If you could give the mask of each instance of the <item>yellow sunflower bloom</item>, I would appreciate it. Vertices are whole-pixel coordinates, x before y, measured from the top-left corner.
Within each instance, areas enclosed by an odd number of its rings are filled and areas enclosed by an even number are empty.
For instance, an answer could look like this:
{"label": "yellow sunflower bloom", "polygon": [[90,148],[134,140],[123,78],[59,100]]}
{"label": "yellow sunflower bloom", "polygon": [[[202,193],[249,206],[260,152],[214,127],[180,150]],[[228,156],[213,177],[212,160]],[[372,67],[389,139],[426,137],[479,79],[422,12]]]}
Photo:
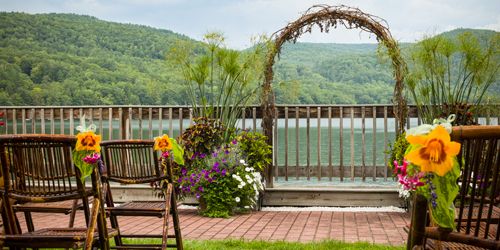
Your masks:
{"label": "yellow sunflower bloom", "polygon": [[408,135],[407,140],[411,145],[419,146],[419,147],[411,151],[405,156],[407,160],[421,168],[421,171],[429,172],[433,172],[440,176],[444,176],[447,172],[451,170],[453,166],[453,158],[459,153],[461,145],[459,143],[451,141],[450,136],[443,126],[438,126],[427,135],[419,136]]}
{"label": "yellow sunflower bloom", "polygon": [[154,150],[160,150],[163,152],[168,151],[166,150],[171,150],[173,146],[172,145],[172,144],[168,135],[164,134],[164,135],[160,137],[156,137],[155,140]]}
{"label": "yellow sunflower bloom", "polygon": [[82,132],[77,135],[77,139],[76,148],[77,151],[85,150],[92,151],[99,153],[100,151],[100,147],[101,137],[100,135],[96,135],[95,133],[91,131],[86,131],[88,132]]}

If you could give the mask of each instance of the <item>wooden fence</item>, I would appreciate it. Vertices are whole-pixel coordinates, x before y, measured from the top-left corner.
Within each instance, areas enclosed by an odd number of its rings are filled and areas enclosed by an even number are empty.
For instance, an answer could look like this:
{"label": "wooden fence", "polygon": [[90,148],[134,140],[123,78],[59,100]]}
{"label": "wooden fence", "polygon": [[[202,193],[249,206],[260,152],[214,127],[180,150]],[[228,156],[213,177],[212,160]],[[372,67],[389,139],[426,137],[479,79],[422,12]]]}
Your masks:
{"label": "wooden fence", "polygon": [[[326,185],[336,182],[358,181],[362,182],[387,181],[391,175],[388,168],[388,145],[393,139],[397,130],[394,120],[392,105],[276,105],[275,125],[273,131],[273,178],[268,179],[268,187],[275,185],[291,185],[295,183]],[[173,137],[179,136],[192,122],[192,109],[188,106],[24,106],[0,106],[0,111],[4,112],[5,127],[0,132],[8,134],[33,133],[64,134],[75,134],[81,117],[85,117],[86,122],[96,124],[97,132],[102,135],[104,140],[112,139],[151,138],[166,133]],[[250,106],[245,108],[239,123],[240,128],[256,131],[261,131],[262,112],[260,106]],[[496,105],[479,119],[480,124],[499,124],[500,106]],[[407,127],[420,124],[415,107],[410,106]]]}

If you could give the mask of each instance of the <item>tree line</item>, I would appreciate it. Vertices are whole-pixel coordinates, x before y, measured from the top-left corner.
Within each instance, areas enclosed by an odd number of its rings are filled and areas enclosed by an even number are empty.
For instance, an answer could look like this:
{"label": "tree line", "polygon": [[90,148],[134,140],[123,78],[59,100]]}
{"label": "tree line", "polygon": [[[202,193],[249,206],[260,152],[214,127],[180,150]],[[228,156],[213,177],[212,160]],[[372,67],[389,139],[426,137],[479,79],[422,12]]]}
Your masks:
{"label": "tree line", "polygon": [[[187,104],[188,97],[187,88],[178,65],[170,58],[170,52],[180,44],[190,44],[194,49],[194,55],[206,53],[201,42],[171,31],[131,24],[125,24],[103,21],[93,17],[71,14],[40,14],[10,13],[2,12],[0,16],[0,105],[166,105]],[[377,45],[369,44],[319,44],[300,43],[286,45],[281,56],[275,66],[275,90],[277,103],[303,104],[324,103],[364,104],[387,103],[391,100],[394,82],[390,65],[377,56]],[[499,33],[491,31],[473,31],[486,38]],[[500,87],[493,86],[492,96],[499,96]]]}

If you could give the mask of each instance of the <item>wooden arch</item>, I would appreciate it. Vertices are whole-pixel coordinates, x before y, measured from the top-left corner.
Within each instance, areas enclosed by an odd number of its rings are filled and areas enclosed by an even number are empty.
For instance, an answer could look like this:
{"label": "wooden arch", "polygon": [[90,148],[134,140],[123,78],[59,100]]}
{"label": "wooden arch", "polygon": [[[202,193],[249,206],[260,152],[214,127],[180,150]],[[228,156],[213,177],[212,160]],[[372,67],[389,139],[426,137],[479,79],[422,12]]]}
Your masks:
{"label": "wooden arch", "polygon": [[403,93],[403,81],[407,69],[406,64],[402,58],[397,43],[390,34],[386,21],[378,17],[365,13],[358,9],[342,5],[338,6],[320,5],[314,5],[305,12],[300,18],[274,33],[271,38],[274,38],[274,48],[271,49],[267,56],[264,80],[262,88],[262,97],[261,104],[263,112],[263,117],[262,126],[269,143],[272,143],[272,136],[273,118],[275,114],[275,103],[272,89],[273,71],[273,66],[275,61],[275,57],[280,54],[281,48],[284,43],[290,41],[296,42],[301,35],[307,32],[311,32],[313,27],[317,25],[322,32],[328,33],[330,29],[341,25],[348,29],[360,29],[377,35],[377,41],[385,46],[392,61],[393,73],[396,81],[393,98],[394,110],[398,134],[403,131],[406,121],[407,108]]}

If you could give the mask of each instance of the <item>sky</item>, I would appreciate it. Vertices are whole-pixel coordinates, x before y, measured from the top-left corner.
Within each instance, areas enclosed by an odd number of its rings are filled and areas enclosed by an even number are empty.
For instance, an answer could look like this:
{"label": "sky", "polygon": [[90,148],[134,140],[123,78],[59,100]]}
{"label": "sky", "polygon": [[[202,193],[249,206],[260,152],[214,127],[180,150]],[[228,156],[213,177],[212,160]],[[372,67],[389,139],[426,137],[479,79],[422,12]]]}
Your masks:
{"label": "sky", "polygon": [[[215,31],[222,32],[226,38],[226,45],[231,48],[242,49],[252,45],[251,38],[260,35],[270,35],[297,19],[310,7],[316,4],[339,5],[341,4],[358,8],[364,12],[385,19],[393,36],[399,42],[415,42],[427,36],[458,28],[476,28],[500,31],[500,0],[351,0],[337,1],[325,0],[321,1],[303,0],[0,0],[0,11],[35,13],[73,13],[94,16],[103,20],[124,23],[140,24],[158,28],[171,30],[201,41],[205,33]],[[338,28],[326,34],[314,29],[311,34],[304,34],[299,41],[304,42],[352,43],[376,43],[375,36],[357,29],[349,30]]]}

